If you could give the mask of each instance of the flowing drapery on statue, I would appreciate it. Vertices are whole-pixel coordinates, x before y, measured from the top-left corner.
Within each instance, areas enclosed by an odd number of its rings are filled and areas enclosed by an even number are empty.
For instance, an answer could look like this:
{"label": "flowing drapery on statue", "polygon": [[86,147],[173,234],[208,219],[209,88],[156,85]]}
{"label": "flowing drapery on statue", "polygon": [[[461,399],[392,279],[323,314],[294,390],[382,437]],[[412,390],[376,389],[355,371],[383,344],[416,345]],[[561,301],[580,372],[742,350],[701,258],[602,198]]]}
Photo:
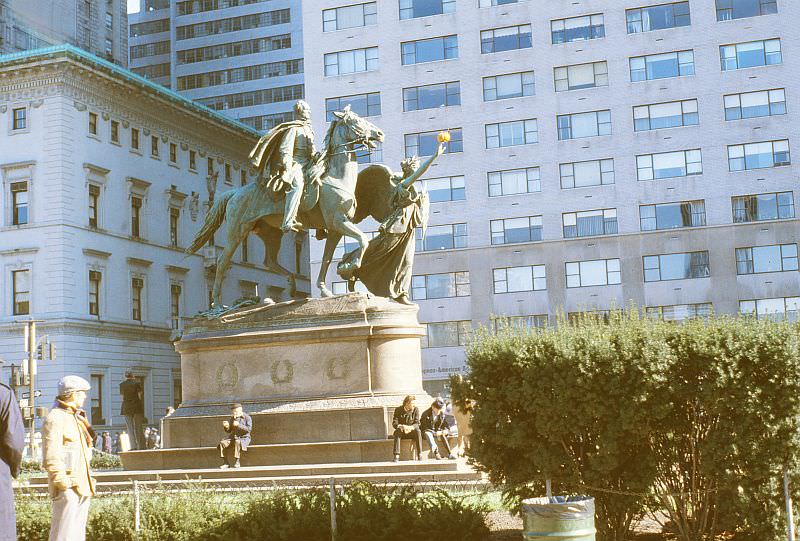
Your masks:
{"label": "flowing drapery on statue", "polygon": [[[371,197],[382,198],[385,202],[384,215],[377,236],[371,240],[362,258],[360,267],[354,268],[351,262],[353,252],[344,255],[337,269],[340,276],[348,280],[351,290],[356,280],[361,281],[372,294],[388,297],[405,304],[410,304],[410,291],[415,245],[415,230],[420,227],[424,234],[429,214],[429,199],[426,192],[417,188],[414,183],[424,174],[436,158],[444,152],[444,146],[440,145],[434,155],[430,157],[421,165],[416,157],[405,160],[401,165],[402,173],[396,174],[384,166],[377,165],[368,167],[359,174],[359,185],[355,194],[360,205],[367,196],[359,197],[360,188],[371,187]],[[382,184],[390,188],[385,194],[375,188]],[[371,208],[373,217],[381,214],[375,207]],[[355,221],[360,221],[357,214]]]}

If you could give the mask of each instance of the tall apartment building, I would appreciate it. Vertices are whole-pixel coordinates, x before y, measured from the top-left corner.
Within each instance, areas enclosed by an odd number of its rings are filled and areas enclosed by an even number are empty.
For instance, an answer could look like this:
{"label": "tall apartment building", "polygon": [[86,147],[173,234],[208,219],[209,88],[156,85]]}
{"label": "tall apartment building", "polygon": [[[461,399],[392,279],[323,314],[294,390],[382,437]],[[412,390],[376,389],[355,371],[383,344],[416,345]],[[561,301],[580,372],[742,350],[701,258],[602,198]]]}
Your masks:
{"label": "tall apartment building", "polygon": [[[795,203],[799,176],[790,153],[800,142],[800,8],[789,0],[697,0],[668,3],[631,0],[581,0],[570,3],[497,0],[394,0],[358,3],[324,0],[303,3],[307,98],[315,112],[318,133],[324,129],[325,113],[348,104],[387,132],[384,148],[363,159],[383,162],[398,171],[401,158],[433,154],[438,130],[451,130],[449,148],[425,177],[433,208],[426,237],[418,236],[412,293],[428,331],[423,350],[424,375],[430,393],[443,391],[447,375],[464,371],[464,344],[473,327],[502,325],[537,326],[556,323],[557,314],[598,313],[633,302],[653,317],[676,320],[710,313],[754,313],[760,317],[797,317],[800,305],[797,244],[800,228]],[[318,270],[322,245],[312,246],[312,266]]]}
{"label": "tall apartment building", "polygon": [[[48,401],[55,395],[57,380],[65,374],[78,374],[92,382],[90,413],[93,424],[103,429],[123,428],[118,385],[129,368],[144,382],[146,417],[156,423],[166,407],[181,402],[180,359],[171,343],[181,332],[183,319],[207,308],[219,246],[206,246],[196,256],[183,253],[203,223],[211,195],[256,179],[246,157],[260,133],[70,45],[0,56],[0,357],[4,362],[1,381],[8,382],[9,366],[24,360],[24,320],[37,319],[39,337],[48,336],[59,352],[56,362],[40,362],[37,385]],[[287,281],[263,269],[263,244],[253,235],[235,257],[222,291],[226,301],[258,295],[280,298]],[[285,242],[281,254],[282,265],[308,276],[308,246]],[[308,292],[308,281],[300,281],[298,286]],[[225,239],[224,225],[216,240]]]}
{"label": "tall apartment building", "polygon": [[141,0],[139,13],[130,14],[130,66],[133,71],[226,115],[239,120],[259,130],[266,130],[281,122],[292,119],[292,102],[303,97],[303,71],[302,36],[299,0]]}
{"label": "tall apartment building", "polygon": [[0,54],[4,54],[61,44],[70,44],[122,66],[127,66],[128,40],[127,3],[123,0],[0,0]]}

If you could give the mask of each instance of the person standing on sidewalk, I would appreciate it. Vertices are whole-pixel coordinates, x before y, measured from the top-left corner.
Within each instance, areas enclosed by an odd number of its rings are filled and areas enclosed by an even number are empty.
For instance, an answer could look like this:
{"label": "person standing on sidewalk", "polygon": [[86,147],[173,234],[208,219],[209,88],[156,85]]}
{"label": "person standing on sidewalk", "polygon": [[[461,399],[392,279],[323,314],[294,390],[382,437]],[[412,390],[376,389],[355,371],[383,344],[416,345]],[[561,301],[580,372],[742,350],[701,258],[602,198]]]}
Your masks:
{"label": "person standing on sidewalk", "polygon": [[142,450],[146,449],[146,444],[144,432],[144,396],[141,383],[136,379],[131,371],[127,371],[125,374],[126,379],[120,383],[119,388],[122,398],[121,413],[125,418],[132,451],[133,450]]}
{"label": "person standing on sidewalk", "polygon": [[21,412],[15,396],[12,390],[0,382],[0,541],[16,541],[16,522],[14,504],[14,495],[11,480],[19,475],[23,452],[25,444],[25,435]]}
{"label": "person standing on sidewalk", "polygon": [[58,384],[58,394],[55,404],[45,420],[43,428],[44,455],[43,466],[48,475],[49,494],[52,500],[52,520],[49,541],[85,541],[86,527],[91,496],[95,495],[95,483],[91,476],[90,465],[95,434],[82,408],[90,388],[89,383],[81,377],[72,375],[61,379]]}

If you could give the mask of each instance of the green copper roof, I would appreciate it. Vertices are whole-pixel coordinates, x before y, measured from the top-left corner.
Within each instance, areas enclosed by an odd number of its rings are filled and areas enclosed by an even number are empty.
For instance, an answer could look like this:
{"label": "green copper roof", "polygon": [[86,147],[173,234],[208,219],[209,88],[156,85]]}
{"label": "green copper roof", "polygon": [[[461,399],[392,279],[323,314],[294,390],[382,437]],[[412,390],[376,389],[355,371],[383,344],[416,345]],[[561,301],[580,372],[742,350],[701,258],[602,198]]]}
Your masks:
{"label": "green copper roof", "polygon": [[216,121],[252,136],[261,136],[260,132],[252,127],[217,112],[180,94],[155,83],[131,71],[83,50],[68,44],[59,45],[3,55],[0,55],[0,69],[7,67],[40,59],[50,59],[64,57],[73,59],[108,72],[147,91],[158,95],[178,105],[205,115]]}

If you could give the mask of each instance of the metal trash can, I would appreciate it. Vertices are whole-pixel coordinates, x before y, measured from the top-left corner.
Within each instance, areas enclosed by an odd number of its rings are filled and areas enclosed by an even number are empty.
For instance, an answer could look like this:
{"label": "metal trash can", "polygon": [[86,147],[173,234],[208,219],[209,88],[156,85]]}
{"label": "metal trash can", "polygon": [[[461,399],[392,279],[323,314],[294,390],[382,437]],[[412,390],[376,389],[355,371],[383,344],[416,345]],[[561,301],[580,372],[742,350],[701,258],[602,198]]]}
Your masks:
{"label": "metal trash can", "polygon": [[586,496],[556,496],[525,499],[522,503],[524,529],[523,536],[526,541],[595,541],[594,512],[595,514],[594,498]]}

